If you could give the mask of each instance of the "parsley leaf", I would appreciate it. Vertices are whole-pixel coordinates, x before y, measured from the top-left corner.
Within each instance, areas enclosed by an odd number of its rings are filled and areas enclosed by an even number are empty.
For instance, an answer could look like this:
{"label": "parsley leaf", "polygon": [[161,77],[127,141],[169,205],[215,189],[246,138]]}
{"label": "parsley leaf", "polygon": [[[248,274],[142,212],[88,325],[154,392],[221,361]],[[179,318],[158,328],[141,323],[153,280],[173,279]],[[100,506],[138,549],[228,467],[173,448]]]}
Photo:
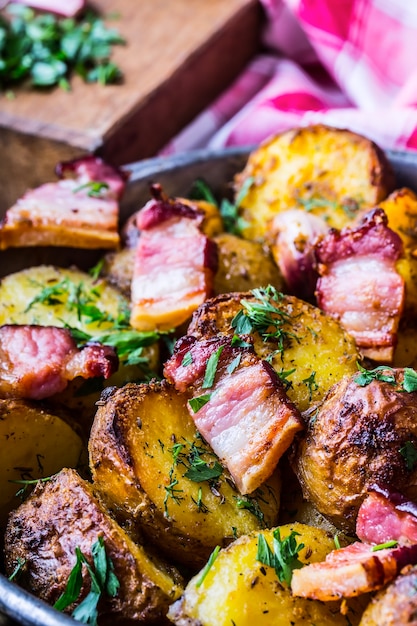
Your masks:
{"label": "parsley leaf", "polygon": [[294,334],[284,329],[283,326],[290,322],[290,315],[284,310],[279,308],[279,304],[284,298],[283,294],[278,292],[273,286],[269,285],[264,288],[253,289],[251,292],[256,300],[241,300],[242,307],[232,320],[231,325],[235,332],[239,335],[249,334],[253,332],[258,332],[264,341],[272,340],[278,343],[278,351],[282,353],[284,349],[284,345],[290,338],[297,339]]}
{"label": "parsley leaf", "polygon": [[65,90],[69,90],[69,80],[73,74],[79,74],[85,81],[106,84],[118,82],[122,75],[118,67],[110,61],[113,45],[125,44],[124,40],[115,29],[108,28],[100,18],[91,10],[80,19],[64,19],[47,12],[37,14],[29,8],[11,4],[6,10],[6,15],[0,16],[0,89],[29,79],[32,86],[39,88],[46,88],[58,85]]}
{"label": "parsley leaf", "polygon": [[405,391],[410,393],[417,391],[417,373],[414,369],[406,367],[404,370],[404,374],[403,387]]}
{"label": "parsley leaf", "polygon": [[223,471],[223,469],[219,462],[216,461],[213,466],[208,465],[199,455],[195,455],[191,460],[191,464],[184,476],[195,482],[209,481],[220,477]]}
{"label": "parsley leaf", "polygon": [[411,471],[413,470],[417,461],[417,450],[413,442],[407,441],[399,451],[401,455],[404,459],[408,470]]}
{"label": "parsley leaf", "polygon": [[280,529],[276,528],[273,532],[273,549],[271,549],[267,541],[263,535],[258,535],[258,549],[256,559],[269,567],[273,567],[280,582],[286,582],[289,586],[291,583],[293,569],[300,569],[304,564],[298,559],[298,554],[304,547],[303,543],[297,543],[296,537],[299,533],[292,531],[285,539],[281,539],[280,533]]}
{"label": "parsley leaf", "polygon": [[207,563],[203,569],[199,578],[196,583],[196,587],[200,587],[201,585],[204,581],[208,573],[212,567],[218,555],[220,550],[220,546],[216,546],[210,556]]}
{"label": "parsley leaf", "polygon": [[204,378],[202,385],[203,389],[211,388],[213,385],[217,369],[219,359],[222,352],[225,346],[220,346],[215,352],[211,354],[208,360],[206,367]]}
{"label": "parsley leaf", "polygon": [[207,394],[192,398],[189,400],[189,404],[193,412],[196,413],[207,403],[208,403],[211,398],[211,394]]}
{"label": "parsley leaf", "polygon": [[393,369],[387,366],[379,366],[371,370],[364,369],[358,362],[357,366],[360,371],[360,373],[355,376],[354,380],[359,386],[363,387],[368,385],[374,380],[385,382],[392,384],[396,384],[395,376],[392,374],[383,373]]}
{"label": "parsley leaf", "polygon": [[372,546],[371,551],[373,552],[385,549],[397,547],[398,545],[398,541],[394,540],[390,540],[383,543],[376,545]]}
{"label": "parsley leaf", "polygon": [[120,585],[119,581],[114,572],[114,567],[112,562],[106,551],[103,537],[100,536],[96,542],[92,545],[91,552],[93,563],[92,567],[79,547],[75,548],[76,562],[69,576],[66,588],[62,595],[59,597],[54,606],[58,610],[62,611],[78,600],[80,594],[83,581],[83,566],[84,564],[91,579],[91,587],[89,592],[79,605],[72,611],[72,617],[78,621],[96,626],[98,613],[97,606],[101,596],[105,594],[110,597],[114,597],[117,595]]}

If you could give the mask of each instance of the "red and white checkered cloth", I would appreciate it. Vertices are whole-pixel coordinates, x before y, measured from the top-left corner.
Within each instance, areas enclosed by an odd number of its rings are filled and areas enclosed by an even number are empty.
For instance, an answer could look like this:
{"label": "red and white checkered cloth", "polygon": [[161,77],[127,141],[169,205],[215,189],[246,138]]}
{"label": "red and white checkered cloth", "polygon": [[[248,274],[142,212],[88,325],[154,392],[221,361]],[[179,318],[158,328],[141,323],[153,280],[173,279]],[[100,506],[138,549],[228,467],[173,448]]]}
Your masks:
{"label": "red and white checkered cloth", "polygon": [[417,149],[417,0],[261,0],[268,19],[263,36],[264,45],[268,52],[255,58],[229,89],[199,116],[161,152],[165,154],[198,148],[256,144],[270,135],[298,125],[321,123],[353,130],[374,139],[383,149]]}

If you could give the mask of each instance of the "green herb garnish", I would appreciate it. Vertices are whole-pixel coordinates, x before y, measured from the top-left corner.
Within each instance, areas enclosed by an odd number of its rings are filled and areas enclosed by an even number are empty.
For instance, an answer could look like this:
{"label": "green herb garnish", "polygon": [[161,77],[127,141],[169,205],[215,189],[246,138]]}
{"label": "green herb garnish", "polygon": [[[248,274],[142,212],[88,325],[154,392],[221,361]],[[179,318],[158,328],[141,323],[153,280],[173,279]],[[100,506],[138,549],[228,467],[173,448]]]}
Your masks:
{"label": "green herb garnish", "polygon": [[26,562],[26,559],[19,558],[17,559],[17,563],[13,571],[9,577],[8,578],[9,581],[14,581],[12,580],[18,579],[22,572],[22,570]]}
{"label": "green herb garnish", "polygon": [[236,497],[237,508],[247,510],[259,520],[261,527],[265,527],[264,513],[261,509],[257,500],[250,497],[251,496],[245,495],[247,496],[240,496]]}
{"label": "green herb garnish", "polygon": [[414,369],[406,367],[408,368],[404,368],[404,377],[402,385],[405,391],[410,393],[417,391],[417,373]]}
{"label": "green herb garnish", "polygon": [[229,364],[226,369],[228,374],[230,375],[239,367],[242,355],[243,354],[238,354]]}
{"label": "green herb garnish", "polygon": [[88,594],[72,612],[72,617],[78,621],[95,626],[97,626],[97,606],[101,596],[116,597],[120,584],[114,570],[113,563],[107,554],[104,542],[103,537],[99,537],[97,541],[92,545],[91,552],[93,563],[92,567],[79,547],[75,548],[76,562],[69,576],[66,588],[63,594],[59,597],[54,606],[58,611],[63,611],[69,606],[77,601],[79,597],[83,581],[83,566],[84,564],[91,579],[91,587]]}
{"label": "green herb garnish", "polygon": [[302,382],[306,384],[308,388],[309,392],[309,401],[311,401],[313,392],[316,391],[319,387],[318,383],[315,380],[316,373],[317,372],[313,371],[310,376],[302,380]]}
{"label": "green herb garnish", "polygon": [[376,545],[372,546],[371,552],[372,551],[373,552],[385,549],[397,547],[398,545],[398,541],[394,540],[389,540],[389,541]]}
{"label": "green herb garnish", "polygon": [[399,451],[401,455],[404,459],[408,470],[411,471],[413,470],[417,461],[417,450],[415,446],[412,441],[407,441]]}
{"label": "green herb garnish", "polygon": [[396,382],[394,374],[387,374],[386,371],[393,371],[391,367],[385,366],[379,366],[371,370],[364,369],[358,362],[357,366],[360,371],[360,373],[355,376],[354,380],[359,386],[363,387],[368,385],[374,380],[385,382],[392,384],[396,384]]}
{"label": "green herb garnish", "polygon": [[32,86],[41,88],[57,86],[69,91],[69,80],[73,74],[78,74],[87,82],[96,82],[106,84],[118,82],[122,76],[119,68],[110,61],[112,46],[125,43],[123,39],[115,29],[108,28],[100,18],[91,11],[81,19],[77,20],[72,18],[62,19],[50,13],[37,14],[31,9],[17,5],[10,5],[7,9],[8,17],[0,16],[0,88],[4,89],[28,79]]}
{"label": "green herb garnish", "polygon": [[293,570],[301,568],[304,564],[298,559],[298,554],[304,547],[303,543],[298,544],[296,538],[299,533],[292,531],[285,539],[281,539],[280,534],[280,529],[276,528],[273,532],[273,549],[271,549],[263,534],[258,534],[258,549],[256,559],[269,567],[273,567],[280,582],[285,582],[290,586]]}
{"label": "green herb garnish", "polygon": [[89,181],[73,189],[73,194],[83,190],[87,191],[87,196],[91,197],[101,198],[107,194],[105,192],[109,190],[109,184],[105,182],[97,181]]}
{"label": "green herb garnish", "polygon": [[222,352],[225,346],[220,346],[215,352],[211,354],[208,360],[205,371],[204,379],[202,385],[203,389],[211,388],[213,385],[217,369],[219,359]]}
{"label": "green herb garnish", "polygon": [[196,413],[206,404],[210,401],[211,397],[212,394],[206,394],[191,399],[189,400],[189,404],[193,412]]}
{"label": "green herb garnish", "polygon": [[243,307],[235,316],[230,324],[238,335],[243,335],[258,332],[264,341],[272,340],[278,343],[278,351],[282,353],[286,342],[290,339],[297,339],[294,334],[288,331],[283,329],[283,325],[290,322],[290,316],[285,310],[278,308],[284,297],[285,296],[270,285],[266,286],[268,287],[251,290],[255,300],[242,300],[241,303]]}
{"label": "green herb garnish", "polygon": [[187,367],[193,363],[192,353],[191,352],[187,352],[184,356],[181,363],[181,366],[186,367]]}
{"label": "green herb garnish", "polygon": [[223,469],[219,462],[215,461],[213,465],[211,466],[202,459],[199,455],[196,455],[190,459],[190,466],[184,475],[186,477],[195,482],[210,481],[219,478],[223,472]]}
{"label": "green herb garnish", "polygon": [[198,580],[195,584],[196,584],[196,587],[200,587],[201,585],[204,581],[208,573],[212,567],[218,555],[220,550],[220,546],[216,546],[209,558],[207,563],[203,569],[200,576]]}

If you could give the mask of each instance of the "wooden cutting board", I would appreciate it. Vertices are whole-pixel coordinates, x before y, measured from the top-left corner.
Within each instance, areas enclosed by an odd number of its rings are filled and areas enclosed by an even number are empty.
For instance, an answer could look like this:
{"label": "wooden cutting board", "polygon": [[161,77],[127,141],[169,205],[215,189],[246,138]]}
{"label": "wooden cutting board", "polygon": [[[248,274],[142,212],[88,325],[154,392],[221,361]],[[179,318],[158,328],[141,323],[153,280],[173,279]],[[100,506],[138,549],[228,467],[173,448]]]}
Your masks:
{"label": "wooden cutting board", "polygon": [[127,42],[125,46],[114,46],[112,58],[122,70],[124,77],[123,85],[104,86],[84,83],[78,76],[72,80],[70,93],[57,89],[41,92],[23,88],[14,90],[15,98],[9,99],[0,92],[0,210],[8,207],[28,188],[54,178],[53,170],[56,163],[88,152],[95,152],[117,165],[155,155],[159,149],[228,86],[257,50],[261,15],[258,0],[99,0],[92,5],[104,15],[118,15],[117,19],[105,23],[117,29]]}

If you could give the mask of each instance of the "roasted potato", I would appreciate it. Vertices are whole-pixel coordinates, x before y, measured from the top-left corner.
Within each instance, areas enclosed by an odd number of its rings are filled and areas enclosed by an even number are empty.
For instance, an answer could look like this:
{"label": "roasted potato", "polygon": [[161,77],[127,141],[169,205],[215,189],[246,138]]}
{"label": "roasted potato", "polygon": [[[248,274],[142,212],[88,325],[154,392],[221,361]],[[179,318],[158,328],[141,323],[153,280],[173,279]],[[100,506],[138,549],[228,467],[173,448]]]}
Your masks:
{"label": "roasted potato", "polygon": [[[293,465],[303,490],[304,496],[327,518],[337,527],[352,535],[355,531],[357,512],[370,487],[374,484],[383,485],[404,494],[411,500],[417,501],[417,470],[411,456],[417,442],[417,392],[406,392],[402,385],[404,377],[404,370],[387,370],[386,374],[392,382],[384,381],[384,372],[380,372],[369,384],[359,384],[359,373],[351,378],[347,376],[333,386],[319,408],[312,414],[305,437],[300,438],[293,460]],[[406,453],[411,445],[411,453]]]}
{"label": "roasted potato", "polygon": [[[295,297],[278,293],[267,289],[262,290],[264,302],[263,311],[268,313],[267,309],[269,305],[276,309],[275,319],[279,321],[278,332],[281,336],[277,339],[263,340],[259,332],[252,332],[255,352],[262,358],[268,359],[275,370],[287,385],[287,394],[301,412],[311,405],[319,401],[336,381],[356,371],[356,361],[360,358],[353,340],[338,323],[319,309]],[[187,332],[198,337],[207,337],[220,333],[235,334],[232,321],[238,313],[244,309],[243,303],[263,303],[250,292],[220,295],[204,303],[195,313]],[[283,340],[283,349],[280,348],[279,340]],[[268,330],[274,330],[272,324]]]}
{"label": "roasted potato", "polygon": [[45,479],[65,467],[77,467],[79,463],[86,462],[85,444],[75,424],[35,404],[20,400],[8,400],[0,399],[0,443],[2,451],[0,459],[0,529],[4,528],[7,517],[11,510],[19,505],[21,500],[16,494],[20,491],[26,492],[32,488],[38,479]]}
{"label": "roasted potato", "polygon": [[250,239],[262,239],[266,236],[271,219],[279,212],[291,209],[302,208],[323,217],[330,226],[339,229],[346,225],[362,211],[374,206],[385,198],[394,188],[395,181],[389,162],[380,149],[369,139],[349,131],[318,125],[286,131],[266,141],[252,152],[244,169],[235,178],[236,196],[241,195],[244,187],[249,187],[240,204],[241,216],[247,225],[241,230],[244,237]]}
{"label": "roasted potato", "polygon": [[[259,626],[272,624],[279,626],[314,624],[322,626],[351,625],[358,624],[363,608],[361,601],[350,601],[346,606],[346,613],[342,615],[340,602],[331,602],[325,603],[297,598],[292,595],[287,583],[279,581],[275,569],[258,560],[258,535],[262,534],[271,548],[273,544],[273,530],[265,530],[239,539],[220,552],[210,567],[197,574],[188,584],[182,597],[170,607],[168,616],[174,624],[193,626],[229,626],[233,624],[241,626],[251,626],[255,623]],[[298,556],[302,563],[310,563],[324,560],[325,556],[335,547],[333,537],[324,530],[297,523],[280,527],[280,539],[284,540],[295,531],[297,544],[304,545]]]}
{"label": "roasted potato", "polygon": [[219,264],[214,283],[214,290],[215,294],[234,292],[243,292],[263,285],[270,284],[280,291],[283,287],[283,280],[279,270],[272,257],[268,248],[259,243],[248,241],[228,233],[222,233],[214,238],[218,248]]}
{"label": "roasted potato", "polygon": [[165,382],[146,385],[131,384],[103,395],[93,425],[89,445],[91,470],[94,483],[119,518],[135,520],[143,529],[149,540],[158,545],[159,549],[176,561],[184,563],[195,569],[201,567],[216,544],[225,545],[236,537],[256,529],[273,525],[277,522],[280,479],[275,475],[250,497],[240,495],[214,455],[198,434],[186,406],[186,398]]}
{"label": "roasted potato", "polygon": [[416,592],[417,584],[417,567],[406,568],[390,585],[389,585],[374,596],[363,613],[359,626],[398,626],[402,625],[415,626],[417,623],[417,596]]}
{"label": "roasted potato", "polygon": [[402,188],[396,190],[387,197],[384,201],[380,202],[378,206],[383,209],[387,216],[389,227],[397,232],[402,239],[406,249],[414,250],[417,246],[417,195],[410,189],[406,188]]}
{"label": "roasted potato", "polygon": [[[84,271],[41,265],[20,271],[3,278],[0,283],[0,324],[36,324],[56,326],[67,325],[93,336],[113,330],[115,325],[128,310],[129,304],[125,297],[104,280],[96,280]],[[72,410],[74,414],[78,414],[88,422],[94,414],[95,410],[94,404],[98,399],[105,381],[76,379],[70,383],[64,392],[55,396],[54,401]],[[143,366],[126,364],[121,360],[118,372],[104,384],[108,385],[121,384],[134,380],[143,380],[148,374]],[[147,361],[149,370],[157,369],[159,356],[158,345],[154,344],[143,349],[143,356]]]}
{"label": "roasted potato", "polygon": [[[98,608],[102,623],[125,622],[129,620],[148,624],[155,623],[160,624],[166,614],[169,603],[180,595],[182,588],[182,579],[175,570],[153,560],[143,547],[134,543],[109,515],[97,497],[91,484],[81,479],[74,470],[64,469],[49,481],[37,486],[27,501],[11,514],[5,534],[5,558],[7,574],[11,574],[19,562],[23,563],[19,583],[50,603],[55,603],[66,587],[69,575],[76,562],[76,548],[80,549],[91,563],[91,550],[94,543],[101,537],[120,584],[117,594],[112,598],[103,593]],[[81,591],[81,597],[85,596],[92,582],[85,575]]]}

